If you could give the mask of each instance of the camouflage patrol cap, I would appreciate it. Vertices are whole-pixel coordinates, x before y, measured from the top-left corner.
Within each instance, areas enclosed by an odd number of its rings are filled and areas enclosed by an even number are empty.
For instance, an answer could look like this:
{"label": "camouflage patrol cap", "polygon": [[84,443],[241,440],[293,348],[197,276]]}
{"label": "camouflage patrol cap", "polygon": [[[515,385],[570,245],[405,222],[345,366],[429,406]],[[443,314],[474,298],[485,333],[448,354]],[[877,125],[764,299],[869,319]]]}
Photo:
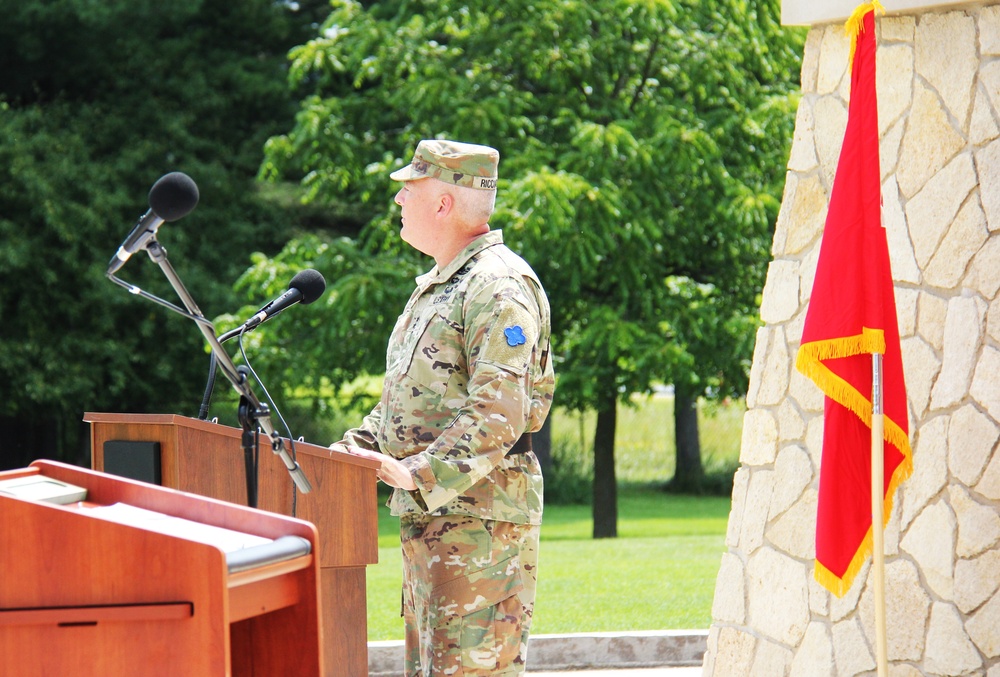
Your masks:
{"label": "camouflage patrol cap", "polygon": [[408,181],[429,178],[434,178],[455,185],[494,191],[496,187],[499,153],[496,149],[487,146],[444,140],[421,140],[417,147],[411,164],[392,173],[390,177],[397,181]]}

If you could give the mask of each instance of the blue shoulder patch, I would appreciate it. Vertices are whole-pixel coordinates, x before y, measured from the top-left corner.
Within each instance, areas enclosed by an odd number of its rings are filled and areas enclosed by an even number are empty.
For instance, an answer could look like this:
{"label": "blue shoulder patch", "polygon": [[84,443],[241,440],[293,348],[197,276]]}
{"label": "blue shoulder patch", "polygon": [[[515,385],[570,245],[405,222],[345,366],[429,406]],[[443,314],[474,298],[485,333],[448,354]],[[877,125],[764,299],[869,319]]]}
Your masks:
{"label": "blue shoulder patch", "polygon": [[522,327],[518,325],[514,325],[503,330],[504,332],[508,346],[515,347],[526,343],[526,339]]}

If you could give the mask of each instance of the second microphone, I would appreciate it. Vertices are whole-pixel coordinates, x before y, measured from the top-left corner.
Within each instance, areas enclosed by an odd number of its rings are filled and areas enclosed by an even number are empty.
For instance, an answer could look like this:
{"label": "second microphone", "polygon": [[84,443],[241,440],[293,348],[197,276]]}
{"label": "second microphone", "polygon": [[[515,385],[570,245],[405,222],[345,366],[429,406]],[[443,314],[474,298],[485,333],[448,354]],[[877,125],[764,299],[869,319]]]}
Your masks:
{"label": "second microphone", "polygon": [[225,340],[243,332],[251,330],[289,307],[298,303],[307,304],[314,302],[322,296],[325,291],[326,283],[323,275],[314,269],[306,269],[296,274],[289,283],[287,291],[263,306],[259,311],[237,328],[225,334],[221,339]]}

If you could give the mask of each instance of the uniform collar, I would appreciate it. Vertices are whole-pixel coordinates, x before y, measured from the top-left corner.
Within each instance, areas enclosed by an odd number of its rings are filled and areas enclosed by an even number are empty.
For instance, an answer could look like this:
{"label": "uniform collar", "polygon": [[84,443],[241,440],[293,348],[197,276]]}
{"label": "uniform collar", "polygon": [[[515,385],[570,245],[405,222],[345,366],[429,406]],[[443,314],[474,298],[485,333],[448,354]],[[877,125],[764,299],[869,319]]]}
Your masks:
{"label": "uniform collar", "polygon": [[418,285],[441,283],[448,280],[474,256],[488,247],[503,243],[502,230],[491,230],[475,239],[456,255],[443,269],[439,270],[436,266],[426,273],[416,278]]}

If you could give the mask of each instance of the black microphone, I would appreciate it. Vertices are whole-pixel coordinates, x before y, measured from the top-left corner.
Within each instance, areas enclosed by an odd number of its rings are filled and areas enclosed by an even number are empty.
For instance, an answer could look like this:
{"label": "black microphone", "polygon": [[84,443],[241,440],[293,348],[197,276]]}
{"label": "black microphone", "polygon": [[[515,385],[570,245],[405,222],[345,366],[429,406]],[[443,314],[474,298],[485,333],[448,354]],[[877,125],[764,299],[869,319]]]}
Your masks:
{"label": "black microphone", "polygon": [[326,286],[325,278],[319,272],[313,269],[306,269],[296,274],[289,283],[288,290],[264,306],[253,316],[244,323],[237,332],[250,330],[296,303],[308,304],[318,299],[324,293]]}
{"label": "black microphone", "polygon": [[[219,336],[218,340],[220,344],[254,328],[289,307],[297,303],[308,304],[318,299],[325,292],[326,282],[322,275],[314,269],[306,269],[296,274],[289,283],[288,290],[264,306],[252,317],[242,325]],[[199,413],[199,419],[206,420],[216,377],[217,359],[213,352],[210,359],[209,373],[202,404]]]}
{"label": "black microphone", "polygon": [[199,191],[194,181],[184,173],[172,172],[161,177],[151,188],[148,199],[150,208],[140,219],[109,263],[107,275],[111,275],[121,268],[131,255],[143,248],[154,238],[159,227],[165,222],[175,221],[185,216],[195,208],[199,199]]}

